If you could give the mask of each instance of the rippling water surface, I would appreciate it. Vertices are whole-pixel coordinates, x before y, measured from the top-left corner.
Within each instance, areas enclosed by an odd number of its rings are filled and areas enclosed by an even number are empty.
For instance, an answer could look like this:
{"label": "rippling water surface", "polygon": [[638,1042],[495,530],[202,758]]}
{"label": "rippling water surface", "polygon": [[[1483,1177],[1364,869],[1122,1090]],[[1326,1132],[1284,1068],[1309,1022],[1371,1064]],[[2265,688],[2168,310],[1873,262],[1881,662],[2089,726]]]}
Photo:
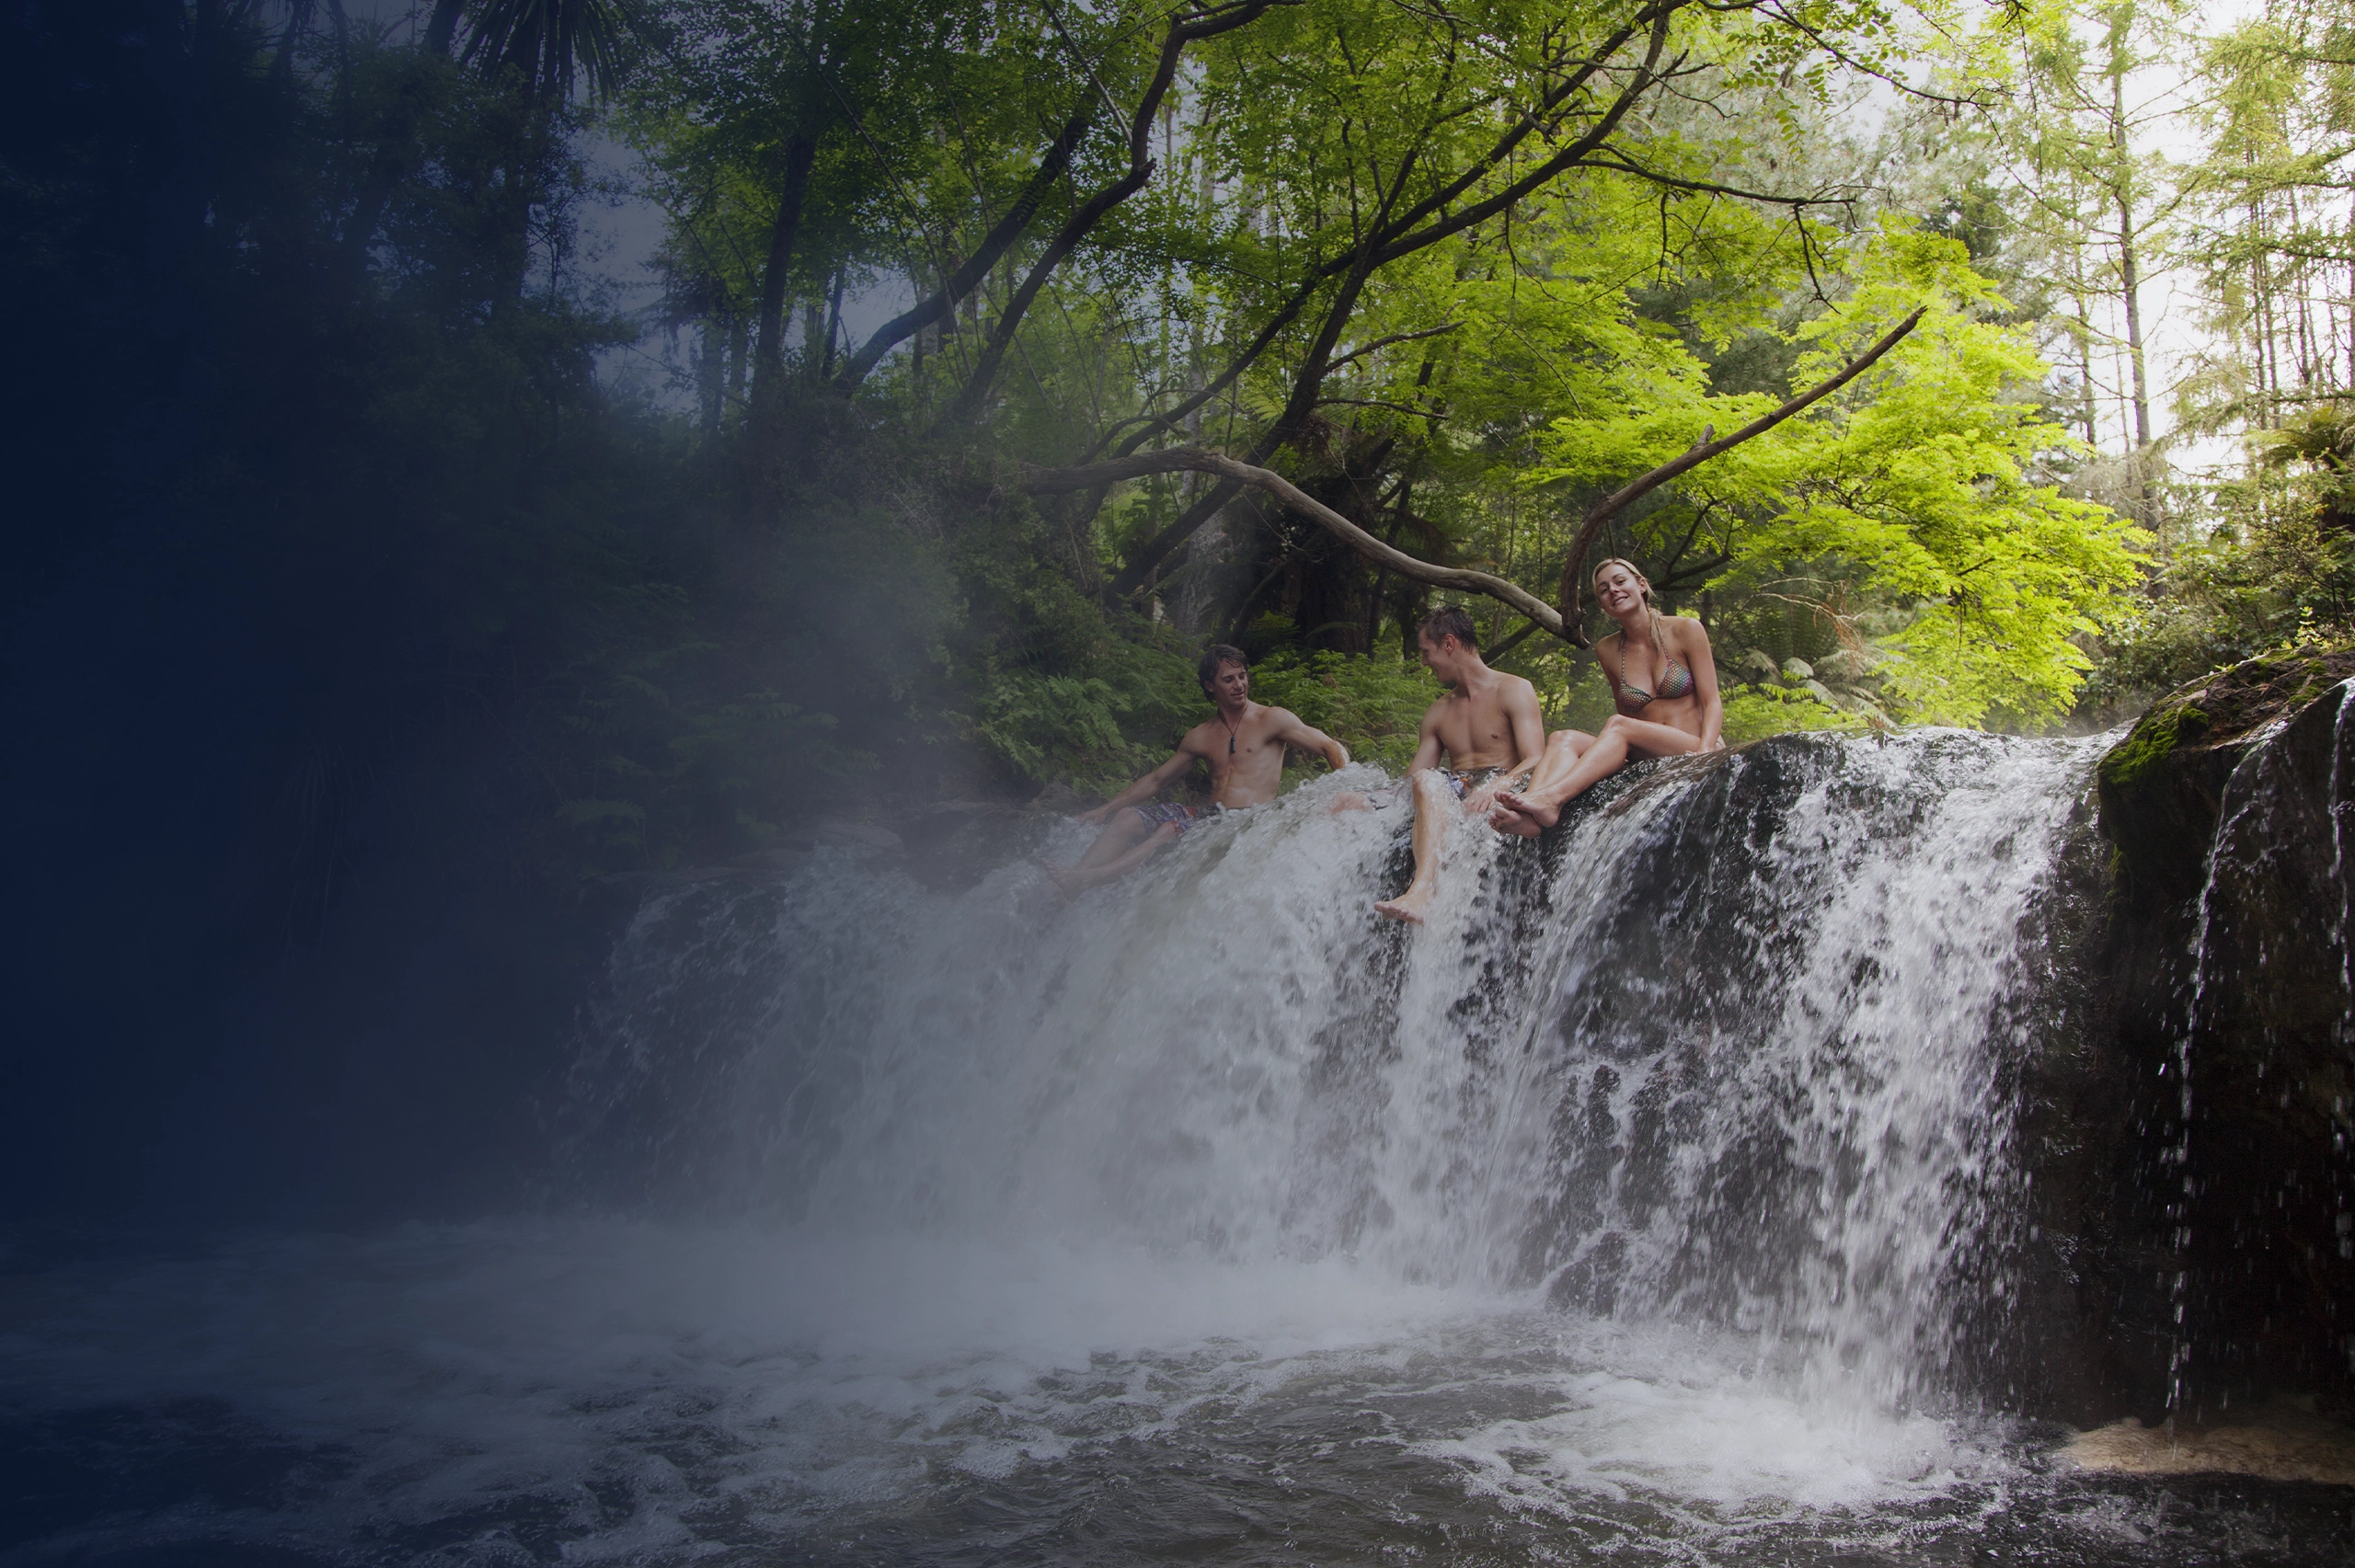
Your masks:
{"label": "rippling water surface", "polygon": [[2061,1562],[2346,1562],[2355,1533],[2335,1488],[2082,1478],[2041,1457],[2051,1433],[1830,1405],[1752,1337],[1597,1321],[1470,1291],[1384,1284],[1345,1262],[1243,1266],[1028,1247],[836,1243],[773,1230],[581,1225],[419,1230],[371,1239],[259,1241],[183,1260],[98,1263],[17,1276],[7,1292],[7,1476],[18,1562],[401,1563],[1972,1562],[1989,1553]]}

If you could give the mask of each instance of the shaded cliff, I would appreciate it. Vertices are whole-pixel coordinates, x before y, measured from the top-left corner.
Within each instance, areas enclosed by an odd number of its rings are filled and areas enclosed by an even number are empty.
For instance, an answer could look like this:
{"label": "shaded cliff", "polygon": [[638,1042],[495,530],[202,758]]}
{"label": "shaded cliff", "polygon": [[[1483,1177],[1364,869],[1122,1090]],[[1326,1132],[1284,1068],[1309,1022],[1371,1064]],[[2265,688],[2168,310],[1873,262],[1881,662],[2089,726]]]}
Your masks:
{"label": "shaded cliff", "polygon": [[2179,691],[2154,707],[2098,767],[2099,821],[2112,885],[2090,1051],[2108,1060],[2118,1093],[2109,1104],[2082,1106],[2087,1194],[2107,1157],[2113,1194],[2109,1215],[2085,1232],[2084,1309],[2112,1314],[2105,1374],[2146,1407],[2157,1394],[2195,1424],[2279,1392],[2312,1392],[2337,1409],[2355,1405],[2355,1167],[2349,1147],[2355,1099],[2348,949],[2349,868],[2341,850],[2350,778],[2347,714],[2355,653],[2252,659]]}

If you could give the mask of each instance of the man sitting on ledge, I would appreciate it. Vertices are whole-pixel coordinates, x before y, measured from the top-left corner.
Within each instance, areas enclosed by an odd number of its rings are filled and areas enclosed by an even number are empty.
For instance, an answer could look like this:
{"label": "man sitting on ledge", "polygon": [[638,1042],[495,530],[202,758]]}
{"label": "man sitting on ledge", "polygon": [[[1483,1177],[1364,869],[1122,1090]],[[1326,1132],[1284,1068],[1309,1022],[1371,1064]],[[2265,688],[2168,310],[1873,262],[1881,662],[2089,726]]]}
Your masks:
{"label": "man sitting on ledge", "polygon": [[[1545,745],[1542,712],[1534,686],[1524,678],[1492,670],[1480,657],[1474,621],[1466,611],[1451,605],[1433,612],[1421,623],[1418,635],[1422,661],[1452,692],[1427,709],[1410,776],[1417,816],[1413,827],[1414,876],[1407,889],[1397,898],[1375,904],[1384,916],[1419,923],[1425,920],[1435,889],[1442,837],[1452,816],[1488,818],[1497,811],[1496,795],[1535,765]],[[1450,766],[1444,772],[1438,767],[1443,753]]]}
{"label": "man sitting on ledge", "polygon": [[[1320,753],[1336,772],[1350,765],[1345,747],[1285,709],[1250,702],[1247,657],[1234,646],[1213,645],[1204,655],[1197,670],[1204,691],[1217,705],[1214,716],[1189,731],[1169,761],[1079,819],[1091,823],[1109,823],[1076,864],[1066,868],[1040,863],[1056,887],[1068,897],[1128,874],[1198,822],[1218,813],[1244,809],[1271,801],[1278,795],[1286,745]],[[1206,807],[1152,803],[1155,795],[1179,778],[1199,760],[1211,764],[1212,804]]]}

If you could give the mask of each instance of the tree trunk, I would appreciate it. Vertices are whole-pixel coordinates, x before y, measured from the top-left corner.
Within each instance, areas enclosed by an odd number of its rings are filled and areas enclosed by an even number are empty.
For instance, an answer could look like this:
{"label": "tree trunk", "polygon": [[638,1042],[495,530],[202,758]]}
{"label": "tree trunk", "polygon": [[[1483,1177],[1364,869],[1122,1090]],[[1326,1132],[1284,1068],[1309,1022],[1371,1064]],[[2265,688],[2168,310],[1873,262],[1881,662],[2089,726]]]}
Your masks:
{"label": "tree trunk", "polygon": [[841,326],[842,300],[845,280],[846,268],[838,267],[833,280],[824,330],[825,336],[821,360],[817,361],[817,380],[830,380],[833,373],[837,338]]}
{"label": "tree trunk", "polygon": [[465,0],[437,0],[423,37],[423,49],[437,59],[448,59],[457,26]]}
{"label": "tree trunk", "polygon": [[706,315],[701,324],[699,355],[697,365],[697,387],[701,430],[706,444],[716,439],[719,432],[723,401],[727,354],[725,327],[717,316]]}
{"label": "tree trunk", "polygon": [[727,405],[740,409],[744,406],[750,353],[750,326],[741,315],[731,312],[728,325]]}
{"label": "tree trunk", "polygon": [[766,411],[775,406],[782,391],[786,292],[815,149],[814,140],[798,131],[788,139],[783,151],[782,186],[764,271],[757,325],[757,365],[752,393],[755,407]]}

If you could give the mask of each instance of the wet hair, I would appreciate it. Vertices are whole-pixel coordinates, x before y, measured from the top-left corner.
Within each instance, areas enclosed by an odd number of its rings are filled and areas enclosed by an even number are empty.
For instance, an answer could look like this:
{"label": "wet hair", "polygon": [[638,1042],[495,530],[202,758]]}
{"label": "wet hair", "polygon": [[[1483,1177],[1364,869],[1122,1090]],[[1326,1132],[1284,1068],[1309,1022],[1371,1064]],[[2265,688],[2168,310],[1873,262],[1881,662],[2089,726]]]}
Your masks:
{"label": "wet hair", "polygon": [[[1591,584],[1598,581],[1604,571],[1614,567],[1625,568],[1638,585],[1647,612],[1647,623],[1655,654],[1655,681],[1664,678],[1669,658],[1661,630],[1662,614],[1654,589],[1641,570],[1633,562],[1618,557],[1610,557],[1598,563],[1591,575]],[[1621,670],[1624,673],[1625,658],[1623,650]]]}
{"label": "wet hair", "polygon": [[1228,664],[1239,665],[1248,671],[1250,660],[1242,649],[1226,644],[1213,644],[1206,650],[1198,664],[1198,678],[1202,688],[1206,692],[1210,692],[1222,668]]}
{"label": "wet hair", "polygon": [[1463,647],[1476,654],[1480,651],[1474,618],[1461,606],[1448,605],[1436,609],[1424,617],[1419,627],[1419,633],[1428,635],[1435,645],[1453,635]]}

